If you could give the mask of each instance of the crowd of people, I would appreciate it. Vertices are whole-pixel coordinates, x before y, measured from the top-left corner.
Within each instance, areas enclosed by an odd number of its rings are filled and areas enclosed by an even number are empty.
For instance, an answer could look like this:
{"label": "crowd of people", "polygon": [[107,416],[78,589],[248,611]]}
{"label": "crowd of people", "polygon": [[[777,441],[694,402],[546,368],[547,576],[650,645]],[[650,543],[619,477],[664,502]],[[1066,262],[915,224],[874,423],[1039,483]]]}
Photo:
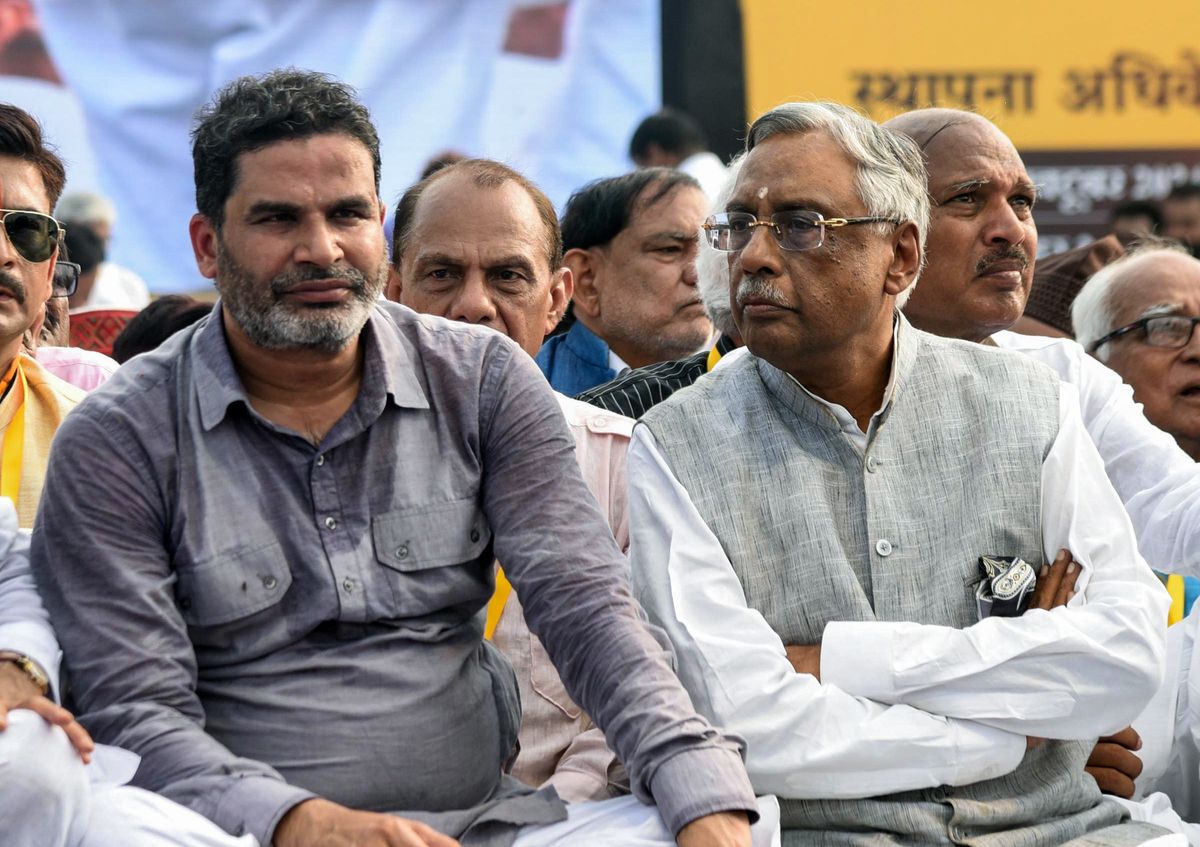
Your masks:
{"label": "crowd of people", "polygon": [[716,845],[974,845],[981,847],[1200,845],[1200,613],[1191,610],[1200,580],[1200,191],[1178,187],[1162,232],[1121,232],[1067,304],[1076,339],[1019,333],[1035,283],[1037,191],[1010,139],[980,114],[930,107],[878,123],[839,103],[785,103],[756,118],[731,164],[706,153],[696,126],[670,111],[647,119],[630,144],[637,171],[581,186],[559,214],[537,185],[504,163],[448,154],[388,209],[379,197],[380,138],[352,89],[322,74],[284,69],[231,82],[198,114],[192,137],[197,211],[188,226],[198,268],[220,295],[214,306],[179,296],[156,299],[127,324],[108,361],[63,346],[71,316],[110,297],[142,297],[104,254],[114,215],[99,197],[61,198],[66,172],[31,114],[0,104],[0,810],[5,844],[68,847]]}

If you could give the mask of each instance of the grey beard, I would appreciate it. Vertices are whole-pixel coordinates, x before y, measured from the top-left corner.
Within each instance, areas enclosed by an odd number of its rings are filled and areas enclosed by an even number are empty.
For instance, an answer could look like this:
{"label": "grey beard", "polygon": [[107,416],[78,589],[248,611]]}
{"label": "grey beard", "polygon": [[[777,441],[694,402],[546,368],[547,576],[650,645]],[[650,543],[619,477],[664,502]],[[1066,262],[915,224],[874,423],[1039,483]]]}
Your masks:
{"label": "grey beard", "polygon": [[[332,353],[342,350],[360,333],[386,282],[387,267],[385,258],[370,278],[355,268],[344,267],[318,268],[281,274],[265,285],[252,279],[246,270],[224,251],[218,257],[219,287],[223,304],[250,341],[260,348],[273,350],[306,349]],[[325,306],[288,305],[281,300],[282,294],[300,282],[329,278],[345,280],[352,284],[352,296],[347,302]]]}

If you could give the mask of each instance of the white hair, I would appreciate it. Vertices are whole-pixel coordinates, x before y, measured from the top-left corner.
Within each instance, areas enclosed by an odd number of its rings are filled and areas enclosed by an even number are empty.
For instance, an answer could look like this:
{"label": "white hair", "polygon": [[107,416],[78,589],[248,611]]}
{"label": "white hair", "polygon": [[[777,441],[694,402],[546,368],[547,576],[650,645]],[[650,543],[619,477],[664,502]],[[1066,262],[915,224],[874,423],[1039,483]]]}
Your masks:
{"label": "white hair", "polygon": [[110,200],[99,194],[88,192],[74,192],[61,198],[55,209],[55,215],[59,220],[84,224],[106,224],[110,227],[115,227],[117,216],[115,207]]}
{"label": "white hair", "polygon": [[[1190,255],[1179,243],[1157,240],[1133,248],[1123,256],[1108,264],[1092,275],[1074,299],[1071,308],[1071,318],[1076,340],[1087,350],[1093,343],[1116,329],[1117,317],[1115,307],[1116,295],[1123,286],[1134,281],[1135,264],[1140,265],[1143,260],[1166,254]],[[1109,354],[1109,345],[1105,344],[1093,353],[1100,361],[1107,361]]]}
{"label": "white hair", "polygon": [[[771,136],[782,133],[797,134],[819,129],[827,132],[856,163],[855,188],[871,216],[884,217],[915,224],[918,232],[922,268],[930,216],[927,173],[922,156],[916,144],[906,135],[892,131],[844,105],[830,102],[793,102],[778,106],[759,117],[750,127],[745,144],[747,152]],[[902,308],[918,282],[915,277],[909,287],[896,298],[896,308]]]}
{"label": "white hair", "polygon": [[[717,330],[728,336],[737,335],[738,331],[733,319],[730,298],[730,279],[729,254],[715,249],[710,245],[706,233],[701,237],[697,261],[698,289],[707,313]],[[732,195],[745,155],[740,153],[729,164],[725,181],[713,199],[711,212],[715,214],[723,212]]]}

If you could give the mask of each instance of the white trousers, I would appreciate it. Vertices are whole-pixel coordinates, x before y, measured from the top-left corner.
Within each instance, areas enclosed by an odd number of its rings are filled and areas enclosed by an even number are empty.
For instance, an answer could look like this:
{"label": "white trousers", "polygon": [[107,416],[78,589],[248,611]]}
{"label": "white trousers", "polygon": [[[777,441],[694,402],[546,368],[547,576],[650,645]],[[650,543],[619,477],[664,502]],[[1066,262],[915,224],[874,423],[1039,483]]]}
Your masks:
{"label": "white trousers", "polygon": [[[656,807],[644,805],[632,796],[567,805],[568,819],[561,823],[523,828],[512,847],[551,847],[568,844],[572,847],[674,847],[675,839],[663,822]],[[772,796],[758,798],[760,820],[752,828],[753,847],[780,847],[779,821],[780,813],[778,801]]]}
{"label": "white trousers", "polygon": [[259,847],[253,836],[233,837],[203,817],[159,795],[123,785],[90,782],[87,770],[62,730],[46,723],[41,717],[27,710],[10,711],[7,729],[0,733],[0,819],[3,823],[5,847]]}

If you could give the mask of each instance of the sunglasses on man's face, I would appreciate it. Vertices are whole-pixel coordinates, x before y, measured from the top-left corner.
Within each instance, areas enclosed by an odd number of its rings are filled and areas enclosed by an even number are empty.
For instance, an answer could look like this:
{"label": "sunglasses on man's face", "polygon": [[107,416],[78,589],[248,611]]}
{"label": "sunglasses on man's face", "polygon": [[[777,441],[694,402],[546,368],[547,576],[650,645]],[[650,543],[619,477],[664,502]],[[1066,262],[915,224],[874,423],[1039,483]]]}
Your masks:
{"label": "sunglasses on man's face", "polygon": [[53,254],[64,231],[63,227],[51,216],[33,211],[23,210],[0,209],[0,222],[9,241],[18,254],[28,262],[37,263],[48,260]]}

